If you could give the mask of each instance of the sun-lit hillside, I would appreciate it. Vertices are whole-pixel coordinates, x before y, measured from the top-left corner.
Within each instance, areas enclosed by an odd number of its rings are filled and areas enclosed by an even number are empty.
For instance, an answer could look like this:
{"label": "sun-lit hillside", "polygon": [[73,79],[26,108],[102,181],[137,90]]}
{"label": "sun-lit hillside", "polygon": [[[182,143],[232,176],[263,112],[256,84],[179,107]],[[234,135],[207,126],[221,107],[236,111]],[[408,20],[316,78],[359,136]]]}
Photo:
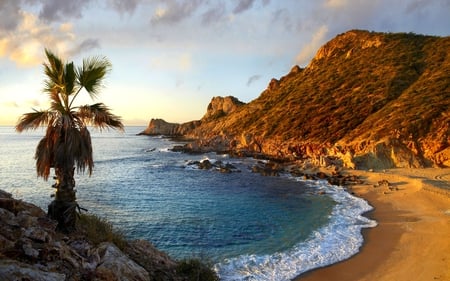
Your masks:
{"label": "sun-lit hillside", "polygon": [[228,114],[221,114],[214,118],[203,119],[200,125],[190,132],[189,136],[205,139],[221,136],[228,140],[233,140],[237,149],[258,149],[269,155],[288,156],[293,153],[311,156],[329,155],[331,151],[342,153],[351,152],[357,165],[370,166],[449,166],[450,121],[450,37],[436,37],[405,33],[381,33],[353,30],[337,36],[319,49],[315,57],[304,70],[295,65],[290,73],[279,79],[273,79],[258,98]]}

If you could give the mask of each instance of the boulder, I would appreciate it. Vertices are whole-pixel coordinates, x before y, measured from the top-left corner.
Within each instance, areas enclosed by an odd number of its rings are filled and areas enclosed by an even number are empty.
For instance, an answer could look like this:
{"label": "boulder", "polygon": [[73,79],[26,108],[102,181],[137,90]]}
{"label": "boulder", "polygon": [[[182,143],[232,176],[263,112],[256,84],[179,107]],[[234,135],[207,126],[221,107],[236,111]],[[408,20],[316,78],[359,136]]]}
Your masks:
{"label": "boulder", "polygon": [[141,266],[146,269],[149,274],[151,280],[176,280],[176,270],[177,264],[165,253],[158,250],[149,242],[145,240],[135,240],[131,241],[124,251],[125,251],[128,256],[134,260]]}
{"label": "boulder", "polygon": [[[106,276],[109,278],[112,276],[115,276],[117,280],[124,281],[143,281],[150,280],[149,273],[141,266],[132,260],[121,251],[113,244],[108,242],[104,242],[98,246],[97,251],[100,258],[100,262],[98,267],[96,269],[96,275],[101,276]],[[102,280],[109,280],[111,279],[99,279]]]}
{"label": "boulder", "polygon": [[29,265],[18,261],[7,259],[0,259],[0,280],[5,281],[29,280],[38,281],[64,281],[67,277],[63,274],[55,272],[50,272],[43,270],[39,269],[38,266]]}
{"label": "boulder", "polygon": [[281,171],[283,170],[283,167],[273,162],[269,161],[265,163],[263,162],[259,162],[251,168],[252,172],[261,174],[263,176],[279,176]]}

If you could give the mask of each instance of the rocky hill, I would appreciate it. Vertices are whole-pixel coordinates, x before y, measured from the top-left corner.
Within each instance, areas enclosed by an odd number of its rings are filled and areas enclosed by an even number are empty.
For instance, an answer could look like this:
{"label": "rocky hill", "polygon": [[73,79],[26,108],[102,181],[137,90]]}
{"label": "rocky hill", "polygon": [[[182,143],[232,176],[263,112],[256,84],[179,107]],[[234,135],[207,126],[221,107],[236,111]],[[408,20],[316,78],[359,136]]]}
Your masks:
{"label": "rocky hill", "polygon": [[188,147],[194,150],[209,149],[253,152],[286,159],[312,159],[323,164],[332,162],[355,168],[427,167],[431,166],[450,167],[450,37],[437,37],[404,33],[380,33],[356,30],[352,30],[337,36],[320,48],[311,63],[303,69],[295,65],[286,76],[272,80],[258,98],[245,105],[240,105],[226,114],[206,115],[182,135],[199,140]]}

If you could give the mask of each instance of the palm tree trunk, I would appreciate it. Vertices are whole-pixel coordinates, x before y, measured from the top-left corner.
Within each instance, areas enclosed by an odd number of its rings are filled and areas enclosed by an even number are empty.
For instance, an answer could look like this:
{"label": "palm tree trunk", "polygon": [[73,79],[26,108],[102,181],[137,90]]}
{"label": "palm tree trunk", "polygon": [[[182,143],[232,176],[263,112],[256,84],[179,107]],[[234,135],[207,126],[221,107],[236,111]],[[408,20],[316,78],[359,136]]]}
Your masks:
{"label": "palm tree trunk", "polygon": [[56,181],[55,185],[52,186],[56,188],[55,199],[48,205],[48,216],[58,222],[58,230],[65,232],[71,232],[75,230],[75,225],[77,216],[76,213],[76,208],[78,205],[76,201],[76,197],[74,187],[75,187],[74,172],[75,168],[73,166],[69,168],[61,167],[55,167]]}

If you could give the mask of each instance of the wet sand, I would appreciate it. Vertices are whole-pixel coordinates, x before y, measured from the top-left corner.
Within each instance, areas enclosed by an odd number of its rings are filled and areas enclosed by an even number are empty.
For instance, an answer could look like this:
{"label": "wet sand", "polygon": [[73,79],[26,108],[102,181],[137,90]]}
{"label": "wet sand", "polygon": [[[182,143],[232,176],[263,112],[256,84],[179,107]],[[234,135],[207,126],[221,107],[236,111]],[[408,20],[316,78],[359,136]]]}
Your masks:
{"label": "wet sand", "polygon": [[[378,227],[364,230],[363,234],[365,242],[359,253],[349,259],[333,265],[307,272],[294,279],[296,281],[312,281],[325,280],[348,281],[386,281],[394,280],[398,281],[425,280],[450,281],[450,169],[393,169],[389,170],[371,172],[365,171],[345,171],[348,173],[360,176],[366,183],[350,187],[349,191],[362,198],[366,199],[375,209],[366,215],[378,221]],[[384,180],[384,184],[378,183]]]}

